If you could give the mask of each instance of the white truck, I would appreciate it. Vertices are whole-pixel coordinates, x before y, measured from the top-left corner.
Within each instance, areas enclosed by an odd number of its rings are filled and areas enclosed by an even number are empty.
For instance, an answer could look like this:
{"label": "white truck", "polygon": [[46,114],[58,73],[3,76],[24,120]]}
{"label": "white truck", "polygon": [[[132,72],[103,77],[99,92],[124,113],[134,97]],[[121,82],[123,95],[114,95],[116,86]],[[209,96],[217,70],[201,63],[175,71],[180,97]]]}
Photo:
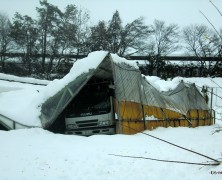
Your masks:
{"label": "white truck", "polygon": [[113,89],[109,83],[90,83],[85,86],[73,100],[69,105],[66,112],[65,117],[65,125],[66,127],[65,134],[72,134],[79,135],[88,136],[96,134],[115,134],[115,121],[114,117],[113,98]]}

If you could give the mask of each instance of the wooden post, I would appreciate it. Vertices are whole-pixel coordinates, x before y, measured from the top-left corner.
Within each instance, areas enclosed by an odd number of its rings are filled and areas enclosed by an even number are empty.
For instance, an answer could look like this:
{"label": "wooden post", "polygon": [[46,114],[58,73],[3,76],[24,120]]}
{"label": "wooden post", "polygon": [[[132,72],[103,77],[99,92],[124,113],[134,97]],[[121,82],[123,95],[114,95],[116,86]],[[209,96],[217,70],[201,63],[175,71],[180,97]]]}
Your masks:
{"label": "wooden post", "polygon": [[166,123],[166,126],[165,126],[167,129],[168,125],[170,126],[169,122],[163,109],[164,108],[160,108],[161,111],[164,119]]}

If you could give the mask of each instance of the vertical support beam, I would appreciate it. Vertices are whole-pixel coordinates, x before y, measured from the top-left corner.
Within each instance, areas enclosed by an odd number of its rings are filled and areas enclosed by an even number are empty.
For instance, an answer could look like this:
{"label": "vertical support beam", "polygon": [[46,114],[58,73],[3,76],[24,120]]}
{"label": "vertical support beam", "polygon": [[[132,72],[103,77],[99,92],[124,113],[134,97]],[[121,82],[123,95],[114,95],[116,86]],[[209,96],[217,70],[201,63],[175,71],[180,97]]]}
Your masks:
{"label": "vertical support beam", "polygon": [[192,127],[192,121],[191,114],[191,110],[189,110],[188,114],[189,112],[189,118],[187,118],[187,120],[189,124],[189,128]]}
{"label": "vertical support beam", "polygon": [[[118,122],[119,135],[120,133],[121,135],[123,131],[122,126],[122,120],[120,114],[120,103],[118,99],[117,98],[116,96],[116,102],[115,100],[117,114]],[[109,55],[111,62],[112,69],[113,75],[114,85],[114,89],[116,92],[116,74],[113,60],[111,55],[109,53]]]}
{"label": "vertical support beam", "polygon": [[144,89],[140,86],[144,86],[142,85],[142,75],[140,80],[141,80],[140,82],[139,80],[138,83],[139,95],[141,106],[142,115],[144,127],[144,130],[146,130],[146,125],[145,118],[144,109],[142,97],[142,88],[144,92]]}
{"label": "vertical support beam", "polygon": [[[213,120],[213,115],[212,117],[213,109],[212,110],[213,102],[213,88],[211,88],[211,96],[210,109],[210,118],[211,124],[215,124],[215,119]],[[214,117],[215,118],[215,115]]]}
{"label": "vertical support beam", "polygon": [[190,113],[190,110],[186,113],[189,113],[189,118],[186,117],[188,116],[183,115],[184,119],[188,121],[189,125],[189,129],[192,125],[191,117]]}
{"label": "vertical support beam", "polygon": [[160,108],[161,111],[164,119],[166,123],[166,127],[167,129],[168,125],[170,125],[170,124],[163,109],[164,108]]}
{"label": "vertical support beam", "polygon": [[13,123],[13,129],[16,129],[16,124],[14,120]]}
{"label": "vertical support beam", "polygon": [[122,119],[120,113],[120,103],[116,98],[116,104],[117,112],[118,124],[119,134],[122,134],[123,132],[122,126],[121,122],[122,124]]}
{"label": "vertical support beam", "polygon": [[144,106],[141,102],[141,109],[143,118],[144,126],[144,130],[146,130],[146,123],[144,111]]}

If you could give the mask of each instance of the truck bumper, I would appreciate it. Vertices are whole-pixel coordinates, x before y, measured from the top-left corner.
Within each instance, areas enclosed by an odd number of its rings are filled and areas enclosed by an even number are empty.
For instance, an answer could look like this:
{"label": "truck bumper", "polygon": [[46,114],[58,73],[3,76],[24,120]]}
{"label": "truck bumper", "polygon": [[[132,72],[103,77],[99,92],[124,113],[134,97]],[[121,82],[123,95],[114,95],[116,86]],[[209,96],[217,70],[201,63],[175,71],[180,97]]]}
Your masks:
{"label": "truck bumper", "polygon": [[115,134],[115,128],[114,126],[111,126],[107,127],[96,128],[90,129],[86,129],[70,130],[65,132],[65,134],[73,135],[77,135],[88,136],[98,134],[105,134],[110,135]]}

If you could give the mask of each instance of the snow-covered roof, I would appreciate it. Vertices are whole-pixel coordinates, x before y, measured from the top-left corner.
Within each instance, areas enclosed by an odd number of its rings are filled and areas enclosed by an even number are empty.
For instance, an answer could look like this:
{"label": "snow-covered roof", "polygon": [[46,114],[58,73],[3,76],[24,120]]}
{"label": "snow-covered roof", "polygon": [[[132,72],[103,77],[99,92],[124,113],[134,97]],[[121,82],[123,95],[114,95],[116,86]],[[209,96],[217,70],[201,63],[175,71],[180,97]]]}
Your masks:
{"label": "snow-covered roof", "polygon": [[[46,85],[51,81],[45,80],[41,80],[33,78],[28,77],[24,77],[22,78],[17,76],[6,74],[0,73],[0,80],[13,82],[17,82],[27,84],[42,85]],[[3,83],[2,81],[1,84]]]}

